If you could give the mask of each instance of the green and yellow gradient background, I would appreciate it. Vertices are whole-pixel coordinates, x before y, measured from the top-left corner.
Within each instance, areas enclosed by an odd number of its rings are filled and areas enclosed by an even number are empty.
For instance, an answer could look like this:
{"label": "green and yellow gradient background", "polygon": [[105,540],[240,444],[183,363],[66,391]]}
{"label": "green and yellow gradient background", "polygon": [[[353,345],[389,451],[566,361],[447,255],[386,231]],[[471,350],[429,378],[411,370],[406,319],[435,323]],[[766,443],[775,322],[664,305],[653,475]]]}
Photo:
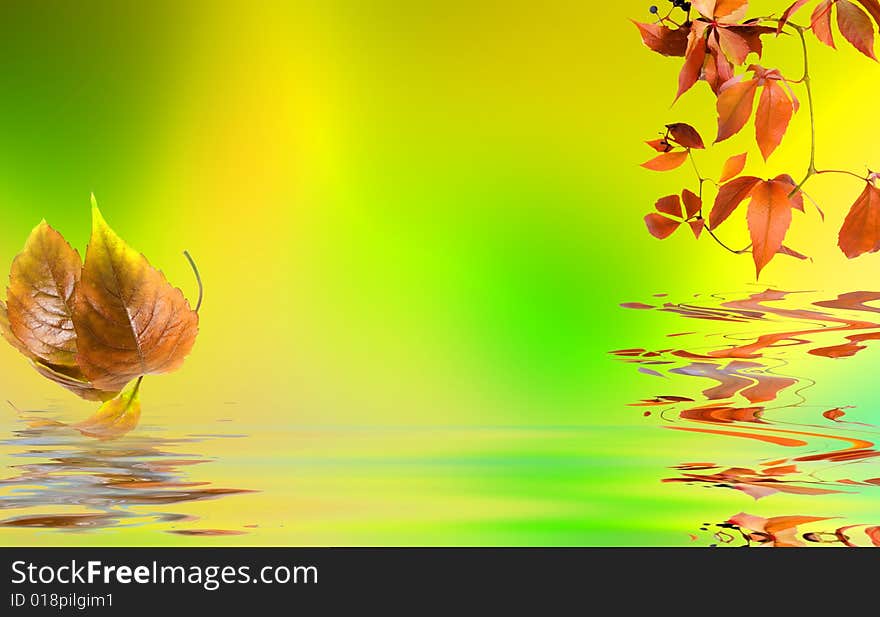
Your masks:
{"label": "green and yellow gradient background", "polygon": [[[751,288],[754,265],[684,231],[661,243],[648,236],[641,219],[657,197],[695,184],[688,168],[659,175],[637,166],[652,155],[643,143],[669,122],[689,121],[711,142],[714,125],[713,95],[702,82],[671,109],[680,59],[663,58],[644,48],[629,18],[649,21],[648,0],[604,3],[372,2],[217,3],[15,3],[4,6],[0,40],[0,264],[9,264],[33,226],[44,217],[83,252],[89,233],[89,192],[94,191],[109,224],[193,299],[196,285],[181,252],[188,248],[200,265],[206,288],[199,341],[182,371],[145,382],[143,422],[175,433],[233,431],[251,436],[203,445],[216,462],[192,469],[193,479],[260,492],[179,507],[202,518],[200,527],[235,529],[260,524],[245,536],[193,539],[160,533],[150,525],[73,535],[28,529],[0,532],[0,542],[11,544],[676,544],[685,537],[678,511],[708,496],[664,487],[656,460],[681,447],[621,404],[654,392],[631,368],[608,360],[607,350],[642,345],[664,334],[641,312],[620,310],[617,304],[664,292],[680,298],[700,292]],[[837,53],[811,39],[819,165],[858,170],[880,165],[875,103],[880,68],[842,42]],[[876,288],[880,265],[875,255],[849,262],[835,247],[838,224],[861,189],[853,179],[821,176],[806,188],[825,208],[827,219],[796,213],[788,245],[815,258],[811,263],[780,257],[765,270],[760,285],[792,289]],[[738,137],[698,156],[703,172],[716,177],[725,157],[749,149],[749,173],[802,175],[810,140],[805,107],[768,164],[761,162],[750,125]],[[12,349],[0,350],[1,397],[29,409],[57,401],[72,420],[92,410],[38,377]],[[767,38],[764,65],[800,77],[800,48],[793,37]],[[745,240],[743,216],[737,214],[722,230],[734,245]],[[737,497],[714,497],[720,520],[743,508]],[[753,2],[752,16],[781,10],[785,2]],[[0,413],[0,430],[9,435],[16,417]]]}

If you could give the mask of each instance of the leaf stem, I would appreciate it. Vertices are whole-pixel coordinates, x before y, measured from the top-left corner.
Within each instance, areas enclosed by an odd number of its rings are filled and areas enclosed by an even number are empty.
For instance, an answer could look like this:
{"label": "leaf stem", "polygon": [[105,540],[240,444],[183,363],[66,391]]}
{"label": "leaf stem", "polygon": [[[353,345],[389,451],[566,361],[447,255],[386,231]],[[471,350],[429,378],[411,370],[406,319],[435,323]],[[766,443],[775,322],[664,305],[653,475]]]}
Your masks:
{"label": "leaf stem", "polygon": [[863,181],[868,181],[868,178],[857,173],[850,171],[844,170],[826,169],[828,170],[814,170],[814,175],[827,174],[842,174],[852,176],[859,179]]}
{"label": "leaf stem", "polygon": [[133,392],[132,390],[131,400],[134,400],[138,393],[144,378],[143,374],[137,380],[134,387]]}
{"label": "leaf stem", "polygon": [[204,292],[202,280],[196,263],[187,250],[182,253],[188,261],[194,273],[198,285],[199,293],[197,303],[195,308],[195,312],[198,313],[203,302]]}
{"label": "leaf stem", "polygon": [[793,28],[797,33],[801,42],[803,62],[803,75],[800,81],[804,84],[807,95],[810,129],[810,155],[808,168],[803,178],[789,194],[790,197],[795,195],[809,179],[813,175],[817,173],[815,165],[816,141],[814,110],[811,82],[809,70],[809,64],[807,46],[803,27],[788,23],[787,25]]}
{"label": "leaf stem", "polygon": [[[689,147],[687,150],[689,158],[699,183],[698,196],[702,202],[703,191],[702,191],[704,182],[709,181],[715,183],[711,179],[701,176],[691,149]],[[722,241],[708,226],[704,221],[704,228],[707,232],[715,241],[720,246],[726,250],[734,254],[742,254],[749,251],[750,245],[740,250],[733,249]],[[702,205],[699,212],[699,218],[703,218]]]}

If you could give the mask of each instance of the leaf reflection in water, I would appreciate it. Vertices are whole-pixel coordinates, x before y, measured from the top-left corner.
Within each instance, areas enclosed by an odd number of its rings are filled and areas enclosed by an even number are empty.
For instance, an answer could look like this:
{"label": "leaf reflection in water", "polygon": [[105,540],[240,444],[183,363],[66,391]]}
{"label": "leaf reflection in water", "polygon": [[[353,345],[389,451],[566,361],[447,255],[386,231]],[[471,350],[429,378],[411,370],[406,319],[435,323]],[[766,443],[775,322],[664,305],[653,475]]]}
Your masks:
{"label": "leaf reflection in water", "polygon": [[[198,520],[196,516],[166,510],[161,506],[198,501],[251,492],[245,489],[211,487],[209,482],[187,482],[186,468],[211,461],[201,455],[174,453],[172,449],[205,441],[200,438],[174,439],[137,435],[110,442],[97,441],[82,435],[72,428],[48,421],[42,425],[32,425],[15,431],[12,439],[0,441],[0,445],[14,451],[10,456],[22,462],[10,467],[15,475],[0,480],[0,513],[16,511],[14,515],[0,519],[0,527],[24,527],[71,531],[164,523],[192,523]],[[225,535],[242,532],[231,530],[209,530]]]}
{"label": "leaf reflection in water", "polygon": [[[741,491],[756,500],[780,493],[810,496],[880,489],[879,452],[875,442],[880,431],[875,425],[845,420],[850,400],[813,412],[805,397],[814,382],[803,376],[783,374],[795,361],[816,356],[830,360],[854,356],[880,337],[880,307],[869,304],[880,299],[880,292],[855,291],[811,302],[807,294],[769,290],[738,299],[712,295],[705,301],[678,304],[666,301],[661,305],[626,302],[622,308],[673,313],[687,319],[715,322],[726,329],[721,333],[677,332],[666,335],[673,343],[662,349],[627,348],[610,352],[622,361],[638,365],[639,373],[662,377],[665,389],[682,383],[680,377],[700,380],[701,398],[668,391],[630,405],[650,409],[643,415],[662,419],[664,428],[703,435],[706,448],[689,461],[672,466],[679,473],[663,482]],[[876,524],[832,524],[828,517],[788,514],[767,518],[741,512],[718,524],[704,523],[700,530],[711,534],[712,545],[781,546],[823,545],[850,546],[880,546],[880,527]],[[727,464],[712,462],[715,439],[732,437],[756,442],[766,449],[766,457]]]}

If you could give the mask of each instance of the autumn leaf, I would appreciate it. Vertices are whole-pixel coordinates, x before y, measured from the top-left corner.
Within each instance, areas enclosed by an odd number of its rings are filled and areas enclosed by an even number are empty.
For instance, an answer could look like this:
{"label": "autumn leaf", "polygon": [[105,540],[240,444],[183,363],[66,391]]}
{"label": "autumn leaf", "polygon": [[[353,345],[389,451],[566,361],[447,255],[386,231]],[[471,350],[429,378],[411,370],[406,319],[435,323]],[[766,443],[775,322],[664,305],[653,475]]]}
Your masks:
{"label": "autumn leaf", "polygon": [[136,428],[140,418],[141,410],[141,404],[139,398],[140,378],[116,397],[106,402],[89,418],[71,426],[85,435],[103,440],[115,439],[124,435]]}
{"label": "autumn leaf", "polygon": [[802,7],[810,0],[796,0],[793,4],[786,8],[779,20],[776,32],[778,35],[782,30],[790,18]]}
{"label": "autumn leaf", "polygon": [[806,255],[801,253],[784,245],[782,245],[777,252],[778,253],[784,255],[793,257],[800,260],[806,260],[811,259]]}
{"label": "autumn leaf", "polygon": [[778,180],[761,181],[753,188],[747,214],[747,219],[752,245],[752,254],[756,269],[756,276],[759,277],[761,271],[780,249],[791,221],[791,203],[788,197],[791,188],[785,183]]}
{"label": "autumn leaf", "polygon": [[684,189],[682,192],[682,197],[681,199],[685,209],[685,218],[689,219],[695,216],[702,209],[702,201],[700,197],[688,189]]}
{"label": "autumn leaf", "polygon": [[787,128],[793,112],[791,102],[783,89],[775,80],[767,79],[764,83],[755,116],[756,139],[765,162],[779,144]]}
{"label": "autumn leaf", "polygon": [[682,216],[682,208],[681,201],[678,195],[668,195],[657,200],[655,204],[655,208],[658,212],[681,218]]}
{"label": "autumn leaf", "polygon": [[880,2],[877,0],[856,0],[871,16],[876,23],[880,26]]}
{"label": "autumn leaf", "polygon": [[674,147],[665,139],[656,139],[644,142],[651,148],[658,152],[666,152],[670,151]]}
{"label": "autumn leaf", "polygon": [[837,23],[842,35],[859,51],[872,59],[876,60],[873,48],[874,38],[873,25],[868,15],[857,6],[847,0],[837,0]]}
{"label": "autumn leaf", "polygon": [[169,372],[179,368],[194,344],[198,329],[198,315],[190,307],[180,290],[171,286],[162,273],[154,269],[144,256],[131,249],[105,222],[93,197],[92,202],[92,235],[88,247],[80,283],[75,288],[73,320],[77,336],[77,363],[86,377],[97,387],[108,390],[120,390],[133,379],[149,374]]}
{"label": "autumn leaf", "polygon": [[706,56],[706,39],[703,35],[703,31],[697,33],[696,29],[692,28],[688,38],[687,56],[686,54],[685,62],[680,71],[678,81],[678,89],[675,99],[676,101],[697,82],[700,76]]}
{"label": "autumn leaf", "polygon": [[722,169],[721,175],[719,179],[719,183],[723,183],[737,176],[744,169],[747,158],[747,154],[746,152],[729,157],[725,162]]}
{"label": "autumn leaf", "polygon": [[688,221],[689,225],[696,239],[698,240],[705,225],[704,219],[696,219],[698,220]]}
{"label": "autumn leaf", "polygon": [[848,258],[852,259],[862,254],[880,250],[880,190],[871,183],[866,183],[864,190],[853,204],[843,223],[839,233],[838,246]]}
{"label": "autumn leaf", "polygon": [[811,16],[811,23],[810,27],[815,36],[822,42],[831,47],[836,49],[831,29],[831,15],[833,4],[833,0],[823,0],[814,10]]}
{"label": "autumn leaf", "polygon": [[781,181],[785,183],[790,187],[789,198],[793,207],[801,212],[804,212],[803,194],[799,188],[794,194],[790,192],[799,187],[798,186],[794,179],[788,174],[780,174],[772,179]]}
{"label": "autumn leaf", "polygon": [[743,201],[749,196],[756,185],[761,181],[759,178],[751,176],[743,176],[734,179],[721,186],[716,196],[709,219],[709,229],[715,229],[725,220],[726,220],[739,205]]}
{"label": "autumn leaf", "polygon": [[718,134],[716,138],[716,143],[724,140],[739,132],[747,122],[751,114],[758,83],[756,79],[732,83],[728,82],[722,89],[718,97],[716,105],[718,117]]}
{"label": "autumn leaf", "polygon": [[674,123],[665,125],[669,132],[669,136],[678,144],[686,148],[702,149],[705,148],[703,141],[697,130],[693,127],[685,123]]}
{"label": "autumn leaf", "polygon": [[32,355],[47,363],[62,366],[76,366],[76,336],[72,321],[72,303],[74,288],[80,277],[81,263],[79,255],[64,239],[60,234],[43,221],[31,233],[22,252],[17,255],[12,263],[7,291],[7,305],[9,325],[14,335]]}
{"label": "autumn leaf", "polygon": [[644,218],[648,231],[655,237],[659,239],[664,239],[673,233],[681,223],[657,213],[649,213]]}
{"label": "autumn leaf", "polygon": [[689,26],[682,26],[673,30],[665,26],[657,24],[648,24],[633,21],[634,25],[638,28],[643,41],[646,46],[658,53],[665,56],[675,56],[684,57],[687,47],[687,38],[690,30]]}
{"label": "autumn leaf", "polygon": [[661,154],[646,162],[641,165],[644,168],[656,171],[666,171],[674,169],[682,165],[687,159],[688,155],[686,151],[675,151]]}

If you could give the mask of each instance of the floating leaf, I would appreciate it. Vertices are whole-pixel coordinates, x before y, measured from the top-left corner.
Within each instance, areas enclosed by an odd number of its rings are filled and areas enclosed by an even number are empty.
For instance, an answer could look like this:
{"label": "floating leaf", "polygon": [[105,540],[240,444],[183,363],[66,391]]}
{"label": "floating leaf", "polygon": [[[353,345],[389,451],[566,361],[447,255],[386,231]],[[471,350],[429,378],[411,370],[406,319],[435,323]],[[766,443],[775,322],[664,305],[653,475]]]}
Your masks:
{"label": "floating leaf", "polygon": [[179,368],[194,344],[198,329],[198,315],[191,308],[180,290],[171,286],[162,273],[154,269],[144,257],[125,244],[105,222],[93,198],[92,205],[93,228],[80,283],[76,289],[73,320],[77,335],[77,361],[83,372],[96,387],[109,390],[119,390],[132,380],[144,375],[169,372]]}

